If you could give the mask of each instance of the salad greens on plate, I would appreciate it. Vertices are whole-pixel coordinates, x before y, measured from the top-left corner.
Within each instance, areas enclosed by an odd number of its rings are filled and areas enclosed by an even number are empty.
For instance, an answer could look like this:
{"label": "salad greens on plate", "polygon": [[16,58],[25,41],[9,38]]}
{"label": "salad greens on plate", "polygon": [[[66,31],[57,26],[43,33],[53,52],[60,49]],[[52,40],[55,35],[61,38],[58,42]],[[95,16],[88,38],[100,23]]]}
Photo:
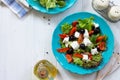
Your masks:
{"label": "salad greens on plate", "polygon": [[[52,40],[52,50],[54,55],[56,59],[60,64],[63,68],[73,73],[79,74],[81,75],[90,74],[92,73],[100,70],[107,64],[111,57],[113,53],[114,47],[114,37],[112,32],[109,26],[104,19],[92,13],[86,12],[78,12],[67,16],[62,20],[60,22],[55,29],[53,33]],[[86,26],[90,26],[90,28],[89,28]],[[66,25],[67,27],[64,26]],[[67,1],[69,0],[65,0]]]}
{"label": "salad greens on plate", "polygon": [[36,0],[39,1],[40,5],[41,5],[47,9],[47,10],[51,8],[56,8],[57,6],[60,7],[64,7],[66,4],[65,0]]}
{"label": "salad greens on plate", "polygon": [[57,14],[63,12],[73,6],[77,0],[26,0],[29,5],[34,9],[40,12],[48,14]]}
{"label": "salad greens on plate", "polygon": [[106,46],[107,36],[102,34],[100,29],[99,24],[94,22],[94,17],[90,16],[92,17],[81,19],[77,19],[79,20],[74,21],[71,23],[67,23],[67,22],[61,25],[61,29],[62,33],[58,35],[60,37],[60,41],[59,42],[61,46],[61,48],[58,48],[57,51],[61,53],[64,53],[66,56],[67,61],[70,63],[72,63],[76,65],[80,66],[84,68],[90,68],[97,67],[101,62],[103,57],[102,56],[102,52],[103,52],[107,49]]}

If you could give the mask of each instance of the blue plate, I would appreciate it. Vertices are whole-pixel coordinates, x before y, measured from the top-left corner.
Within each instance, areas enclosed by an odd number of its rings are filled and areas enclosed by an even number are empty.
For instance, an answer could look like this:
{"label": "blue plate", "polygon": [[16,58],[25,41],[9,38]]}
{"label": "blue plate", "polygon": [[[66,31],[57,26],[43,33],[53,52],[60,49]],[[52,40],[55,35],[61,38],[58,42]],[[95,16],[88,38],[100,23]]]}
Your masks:
{"label": "blue plate", "polygon": [[[114,39],[111,29],[110,29],[108,24],[101,18],[94,14],[86,12],[81,12],[73,14],[69,16],[68,16],[61,21],[58,25],[54,31],[52,38],[52,50],[54,54],[54,55],[59,63],[61,64],[61,66],[70,71],[74,73],[81,74],[89,74],[100,70],[107,64],[111,57],[113,52],[114,46]],[[91,17],[92,15],[95,19],[94,21],[100,25],[100,27],[102,34],[108,35],[106,36],[108,37],[107,44],[107,50],[102,53],[103,59],[103,60],[100,64],[100,65],[94,68],[88,69],[83,68],[77,65],[70,63],[67,62],[65,55],[58,52],[57,52],[56,48],[57,49],[61,47],[59,43],[59,34],[63,33],[61,31],[61,25],[67,22],[68,23],[72,23],[74,21],[79,19],[80,18],[82,19]]]}
{"label": "blue plate", "polygon": [[61,8],[59,7],[54,8],[52,9],[46,10],[46,8],[42,7],[39,3],[38,1],[32,0],[27,0],[28,4],[32,7],[34,8],[32,9],[34,9],[41,12],[49,14],[56,14],[64,11],[72,6],[77,0],[66,0],[66,6]]}

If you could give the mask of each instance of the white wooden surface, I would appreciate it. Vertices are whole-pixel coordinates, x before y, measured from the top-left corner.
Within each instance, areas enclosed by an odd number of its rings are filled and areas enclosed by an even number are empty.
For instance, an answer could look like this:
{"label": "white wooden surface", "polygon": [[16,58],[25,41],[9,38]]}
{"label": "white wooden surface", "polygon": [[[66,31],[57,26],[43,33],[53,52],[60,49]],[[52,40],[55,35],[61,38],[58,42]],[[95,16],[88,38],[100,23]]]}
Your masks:
{"label": "white wooden surface", "polygon": [[[81,0],[78,0],[75,5],[71,8],[62,13],[54,15],[49,15],[40,13],[33,10],[26,16],[24,18],[20,19],[15,16],[9,9],[4,6],[0,6],[0,80],[36,80],[36,79],[33,74],[33,67],[36,62],[42,59],[47,59],[57,67],[59,71],[59,76],[58,74],[57,80],[95,80],[96,74],[97,73],[95,73],[88,75],[84,75],[84,76],[71,73],[63,69],[56,60],[54,56],[53,55],[51,48],[51,42],[52,34],[57,24],[66,16],[73,13],[81,11],[86,11],[94,13],[98,15],[92,8],[91,5],[91,0],[83,0],[85,2],[83,4]],[[115,38],[119,43],[117,44],[120,44],[120,22],[116,23],[112,23],[108,22],[114,34]],[[110,75],[105,78],[104,80],[120,80],[120,75],[119,77],[120,71],[120,67],[117,71]],[[48,54],[45,53],[48,52]]]}

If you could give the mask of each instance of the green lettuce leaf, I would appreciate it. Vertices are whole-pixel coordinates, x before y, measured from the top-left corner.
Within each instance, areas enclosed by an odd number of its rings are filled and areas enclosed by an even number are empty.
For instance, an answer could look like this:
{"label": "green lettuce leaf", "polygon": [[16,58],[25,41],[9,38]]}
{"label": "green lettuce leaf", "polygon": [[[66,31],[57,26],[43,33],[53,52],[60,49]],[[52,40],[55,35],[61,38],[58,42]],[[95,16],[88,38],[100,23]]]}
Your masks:
{"label": "green lettuce leaf", "polygon": [[55,8],[56,6],[56,0],[41,0],[39,1],[42,6],[45,7],[46,7],[47,11],[49,8]]}
{"label": "green lettuce leaf", "polygon": [[99,54],[96,54],[92,56],[92,60],[98,62],[100,62],[102,60],[102,56],[100,52]]}
{"label": "green lettuce leaf", "polygon": [[58,0],[57,3],[59,6],[60,7],[64,7],[66,4],[64,0],[59,0],[61,1]]}
{"label": "green lettuce leaf", "polygon": [[72,28],[72,26],[70,24],[66,23],[64,24],[63,24],[61,28],[62,32],[62,33],[67,34],[69,33]]}
{"label": "green lettuce leaf", "polygon": [[79,58],[73,58],[73,62],[78,65],[81,66],[83,65],[83,61]]}
{"label": "green lettuce leaf", "polygon": [[90,37],[90,41],[95,44],[96,44],[96,40],[98,36],[99,38],[100,34],[96,34],[98,35],[93,35]]}
{"label": "green lettuce leaf", "polygon": [[94,17],[89,17],[91,18],[86,18],[82,20],[83,19],[79,19],[78,21],[79,25],[77,28],[78,29],[82,29],[80,28],[87,29],[89,32],[92,28]]}

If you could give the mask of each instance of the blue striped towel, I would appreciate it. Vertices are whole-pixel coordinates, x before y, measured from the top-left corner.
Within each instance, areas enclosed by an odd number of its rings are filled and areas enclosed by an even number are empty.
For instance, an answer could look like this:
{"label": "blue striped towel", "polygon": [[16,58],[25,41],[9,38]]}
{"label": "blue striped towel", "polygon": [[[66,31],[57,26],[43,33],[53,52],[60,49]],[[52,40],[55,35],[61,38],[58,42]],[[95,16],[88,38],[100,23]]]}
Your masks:
{"label": "blue striped towel", "polygon": [[9,10],[10,8],[17,16],[21,18],[22,17],[24,16],[28,13],[29,9],[24,7],[18,2],[15,0],[1,0],[8,8],[9,6]]}

